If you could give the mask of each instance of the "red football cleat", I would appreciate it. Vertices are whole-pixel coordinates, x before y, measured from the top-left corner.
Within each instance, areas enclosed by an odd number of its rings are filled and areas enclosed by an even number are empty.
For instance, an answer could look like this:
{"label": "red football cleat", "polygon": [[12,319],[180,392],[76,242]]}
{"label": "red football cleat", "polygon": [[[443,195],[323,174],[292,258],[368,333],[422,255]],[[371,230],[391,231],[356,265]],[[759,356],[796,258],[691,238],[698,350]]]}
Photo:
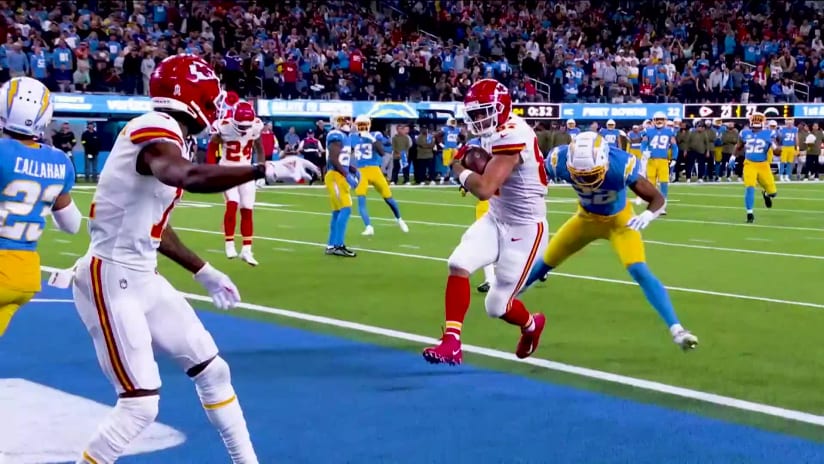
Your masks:
{"label": "red football cleat", "polygon": [[533,332],[527,332],[522,329],[522,334],[516,349],[516,356],[521,359],[529,357],[537,350],[542,332],[544,329],[546,322],[546,317],[541,313],[535,313],[533,316],[535,326]]}
{"label": "red football cleat", "polygon": [[461,342],[453,335],[446,333],[441,338],[440,343],[436,346],[425,348],[422,354],[425,360],[433,364],[439,364],[458,365],[462,363],[462,357]]}

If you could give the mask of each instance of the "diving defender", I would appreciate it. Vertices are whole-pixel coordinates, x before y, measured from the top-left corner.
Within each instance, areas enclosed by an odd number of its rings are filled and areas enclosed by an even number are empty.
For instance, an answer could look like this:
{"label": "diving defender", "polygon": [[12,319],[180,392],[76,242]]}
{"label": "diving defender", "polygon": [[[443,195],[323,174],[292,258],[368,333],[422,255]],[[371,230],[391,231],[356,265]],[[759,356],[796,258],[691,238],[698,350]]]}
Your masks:
{"label": "diving defender", "polygon": [[[578,195],[579,205],[577,213],[563,224],[550,241],[542,260],[534,266],[526,283],[525,288],[563,263],[566,259],[597,239],[609,240],[628,272],[641,288],[650,304],[654,307],[668,327],[675,343],[686,351],[697,347],[698,339],[680,324],[666,289],[648,267],[645,260],[645,252],[640,232],[662,213],[666,204],[665,198],[650,182],[639,176],[639,165],[636,157],[615,147],[610,147],[602,137],[592,132],[585,132],[577,136],[569,146],[556,147],[546,162],[548,170],[552,170],[558,177],[570,183]],[[648,209],[636,216],[627,198],[628,187],[648,203]]]}

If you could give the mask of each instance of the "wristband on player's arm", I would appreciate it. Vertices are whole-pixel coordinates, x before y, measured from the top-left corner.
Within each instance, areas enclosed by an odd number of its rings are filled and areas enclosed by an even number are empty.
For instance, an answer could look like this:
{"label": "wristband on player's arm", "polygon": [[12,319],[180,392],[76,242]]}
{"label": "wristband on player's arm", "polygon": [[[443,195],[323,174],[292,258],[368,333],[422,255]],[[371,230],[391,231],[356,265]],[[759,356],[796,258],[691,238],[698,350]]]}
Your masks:
{"label": "wristband on player's arm", "polygon": [[263,179],[266,177],[266,167],[265,163],[255,163],[254,165],[253,163],[254,173],[254,180]]}
{"label": "wristband on player's arm", "polygon": [[475,174],[474,172],[468,169],[464,170],[459,176],[459,180],[460,184],[464,187],[464,189],[468,190],[466,187],[466,182],[471,175]]}

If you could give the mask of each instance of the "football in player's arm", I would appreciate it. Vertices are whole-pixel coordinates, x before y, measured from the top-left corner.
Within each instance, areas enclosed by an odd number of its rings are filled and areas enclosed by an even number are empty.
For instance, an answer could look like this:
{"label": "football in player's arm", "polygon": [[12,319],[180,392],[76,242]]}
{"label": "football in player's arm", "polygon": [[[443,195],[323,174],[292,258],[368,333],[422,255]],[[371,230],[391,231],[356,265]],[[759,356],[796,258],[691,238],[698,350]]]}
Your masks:
{"label": "football in player's arm", "polygon": [[486,201],[493,197],[513,171],[512,170],[520,163],[520,152],[507,152],[504,154],[494,154],[486,165],[483,174],[479,174],[472,171],[463,166],[459,157],[453,161],[451,167],[454,173],[465,190],[471,193],[477,198],[482,201]]}

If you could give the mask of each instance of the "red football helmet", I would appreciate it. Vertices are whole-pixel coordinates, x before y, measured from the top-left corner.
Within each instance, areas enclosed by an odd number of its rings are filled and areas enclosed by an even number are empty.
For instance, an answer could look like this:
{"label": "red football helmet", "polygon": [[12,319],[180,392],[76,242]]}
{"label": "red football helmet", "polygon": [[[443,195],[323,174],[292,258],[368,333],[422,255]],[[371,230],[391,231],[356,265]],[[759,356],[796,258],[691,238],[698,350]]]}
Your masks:
{"label": "red football helmet", "polygon": [[483,79],[474,83],[470,88],[464,100],[464,105],[467,126],[473,134],[483,136],[492,134],[499,127],[506,123],[510,116],[512,103],[508,88],[494,79]]}
{"label": "red football helmet", "polygon": [[243,134],[251,128],[256,118],[256,115],[252,104],[247,101],[240,101],[235,105],[231,119],[232,125],[238,133]]}
{"label": "red football helmet", "polygon": [[194,120],[195,126],[190,128],[191,132],[196,133],[211,125],[217,118],[219,109],[222,105],[225,94],[221,89],[219,79],[210,65],[200,57],[189,54],[181,54],[166,58],[157,67],[150,77],[149,90],[153,109],[186,113]]}

